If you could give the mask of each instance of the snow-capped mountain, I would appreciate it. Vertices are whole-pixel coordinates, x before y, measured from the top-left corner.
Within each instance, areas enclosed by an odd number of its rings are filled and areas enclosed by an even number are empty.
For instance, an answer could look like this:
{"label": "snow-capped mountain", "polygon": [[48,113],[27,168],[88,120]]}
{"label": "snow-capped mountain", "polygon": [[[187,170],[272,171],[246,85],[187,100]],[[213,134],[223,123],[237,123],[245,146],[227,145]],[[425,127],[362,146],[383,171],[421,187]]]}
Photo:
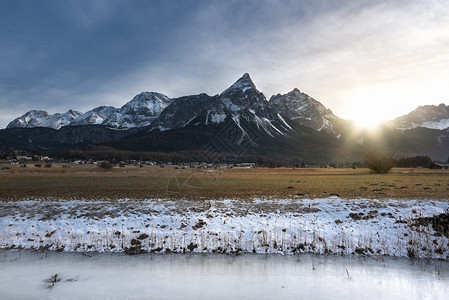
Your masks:
{"label": "snow-capped mountain", "polygon": [[139,94],[120,108],[120,109],[113,113],[107,118],[106,118],[102,124],[121,129],[126,129],[136,127],[140,127],[149,126],[161,113],[166,107],[172,103],[173,100],[162,94],[153,92],[144,92]]}
{"label": "snow-capped mountain", "polygon": [[12,121],[8,124],[7,128],[12,128],[17,127],[21,128],[44,127],[56,129],[59,129],[64,126],[68,125],[72,122],[78,117],[82,115],[82,113],[74,110],[70,110],[65,113],[56,113],[52,115],[48,114],[48,112],[40,110],[31,110],[22,116]]}
{"label": "snow-capped mountain", "polygon": [[433,129],[440,129],[438,130],[449,128],[449,106],[443,104],[437,105],[428,105],[420,106],[408,114],[404,115],[393,120],[387,123],[390,127],[396,129],[405,130],[414,128],[419,127],[423,127]]}
{"label": "snow-capped mountain", "polygon": [[336,122],[339,118],[333,114],[333,112],[318,101],[306,94],[301,92],[296,88],[288,93],[283,95],[279,94],[271,97],[269,102],[271,108],[279,113],[283,117],[294,121],[304,126],[312,128],[319,131],[327,131],[331,133],[336,133]]}
{"label": "snow-capped mountain", "polygon": [[262,92],[258,91],[249,74],[245,73],[242,77],[219,95],[213,96],[202,94],[171,99],[162,94],[154,92],[144,92],[139,94],[120,108],[109,106],[100,106],[83,114],[71,110],[67,113],[50,115],[43,111],[31,111],[10,123],[7,128],[18,127],[46,127],[58,129],[64,126],[101,125],[123,130],[151,126],[149,131],[164,131],[184,127],[188,125],[206,125],[223,123],[225,120],[233,122],[245,133],[242,124],[249,124],[271,136],[288,134],[292,129],[289,124],[292,120],[302,125],[320,131],[335,133],[335,123],[338,118],[318,101],[296,89],[285,95],[274,95],[269,102]]}
{"label": "snow-capped mountain", "polygon": [[101,106],[93,109],[85,113],[71,110],[63,114],[57,113],[50,116],[46,111],[34,110],[30,111],[9,123],[7,128],[21,127],[21,128],[44,127],[58,129],[64,126],[97,125],[105,125],[119,129],[127,129],[137,127],[142,127],[150,125],[159,115],[173,100],[162,94],[151,92],[143,92],[135,97],[120,108],[116,108],[111,106]]}
{"label": "snow-capped mountain", "polygon": [[100,106],[83,114],[75,119],[74,121],[69,124],[70,126],[89,125],[100,125],[104,124],[105,121],[113,115],[118,113],[119,109],[116,108],[111,106]]}
{"label": "snow-capped mountain", "polygon": [[[201,94],[197,95],[187,96],[174,99],[173,103],[164,110],[156,121],[151,126],[151,130],[155,130],[164,131],[172,129],[185,127],[191,123],[195,125],[203,124],[207,125],[210,123],[218,123],[223,122],[226,117],[225,112],[221,109],[219,100],[217,96],[212,97],[206,94]],[[203,119],[199,121],[200,115],[204,115]]]}
{"label": "snow-capped mountain", "polygon": [[229,114],[236,123],[240,126],[241,117],[251,124],[255,124],[258,130],[264,130],[268,135],[279,134],[284,134],[292,128],[274,111],[271,110],[269,103],[265,97],[264,94],[257,90],[256,86],[251,79],[248,73],[246,73],[230,87],[220,94],[221,101],[228,110]]}
{"label": "snow-capped mountain", "polygon": [[360,159],[364,149],[378,149],[407,156],[427,154],[436,160],[446,159],[449,142],[449,107],[444,104],[419,107],[410,113],[390,122],[391,129],[382,125],[380,134],[370,135],[353,131],[351,123],[339,118],[318,101],[296,89],[284,95],[277,94],[268,101],[256,87],[248,74],[244,75],[220,94],[213,96],[202,94],[171,99],[164,95],[153,92],[143,92],[121,107],[101,106],[84,113],[71,110],[65,113],[51,115],[44,111],[33,110],[14,120],[0,134],[0,152],[3,146],[13,146],[18,149],[61,150],[80,146],[101,144],[121,150],[133,151],[178,153],[188,161],[224,161],[260,159],[272,162],[287,160],[295,164],[302,161],[321,162],[353,160]]}
{"label": "snow-capped mountain", "polygon": [[269,104],[265,97],[256,87],[247,72],[231,86],[219,95],[211,96],[204,94],[182,97],[174,99],[173,103],[164,110],[156,121],[151,125],[151,130],[157,130],[162,131],[184,127],[190,125],[201,125],[218,124],[229,120],[235,123],[245,135],[245,130],[242,126],[243,118],[247,123],[255,125],[255,128],[262,130],[270,135],[277,134],[283,134],[288,129],[288,124],[284,122],[279,125],[279,117],[269,108]]}

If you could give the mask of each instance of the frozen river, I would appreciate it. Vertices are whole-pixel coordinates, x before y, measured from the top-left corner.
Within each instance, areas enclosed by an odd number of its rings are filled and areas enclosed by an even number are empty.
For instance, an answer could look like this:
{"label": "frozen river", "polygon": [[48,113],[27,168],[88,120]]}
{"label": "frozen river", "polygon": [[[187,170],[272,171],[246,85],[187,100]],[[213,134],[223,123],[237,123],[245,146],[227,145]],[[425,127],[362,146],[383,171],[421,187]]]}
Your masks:
{"label": "frozen river", "polygon": [[120,253],[84,253],[36,252],[17,250],[2,250],[0,254],[0,299],[214,299],[412,299],[447,299],[449,292],[449,261],[425,260],[415,261],[404,258],[322,255],[272,255],[246,254],[238,256],[219,254],[145,254],[132,256]]}

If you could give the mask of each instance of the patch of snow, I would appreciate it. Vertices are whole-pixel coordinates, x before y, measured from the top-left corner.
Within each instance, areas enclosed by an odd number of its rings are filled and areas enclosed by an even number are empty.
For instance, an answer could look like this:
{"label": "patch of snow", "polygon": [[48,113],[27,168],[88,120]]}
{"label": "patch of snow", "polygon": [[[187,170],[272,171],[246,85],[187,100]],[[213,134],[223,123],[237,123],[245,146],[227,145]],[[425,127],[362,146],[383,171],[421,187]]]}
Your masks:
{"label": "patch of snow", "polygon": [[444,119],[439,121],[433,122],[431,121],[423,122],[420,126],[432,129],[444,130],[443,129],[449,128],[449,119]]}
{"label": "patch of snow", "polygon": [[209,116],[211,111],[209,110],[208,109],[207,114],[205,120],[205,125],[208,125]]}
{"label": "patch of snow", "polygon": [[223,114],[216,113],[211,115],[211,122],[216,123],[220,123],[224,122],[226,118],[226,114],[222,113]]}
{"label": "patch of snow", "polygon": [[170,128],[162,127],[164,126],[159,125],[158,127],[159,131],[164,132],[162,131],[170,130]]}
{"label": "patch of snow", "polygon": [[237,90],[241,90],[243,93],[247,90],[253,88],[253,83],[248,73],[246,73],[230,87],[223,92],[222,95],[229,93],[231,93]]}
{"label": "patch of snow", "polygon": [[282,135],[286,135],[282,132],[271,123],[271,121],[266,118],[263,118],[264,121],[268,123],[266,124],[268,124],[276,131],[280,134]]}
{"label": "patch of snow", "polygon": [[247,138],[251,140],[250,136],[248,134],[243,128],[240,123],[240,116],[238,115],[233,115],[232,118],[237,126],[238,126],[242,133],[242,136],[236,142],[237,145],[239,145]]}
{"label": "patch of snow", "polygon": [[323,122],[322,126],[317,130],[320,131],[324,129],[326,129],[330,127],[332,127],[332,126],[328,120],[324,118],[322,118]]}
{"label": "patch of snow", "polygon": [[279,113],[277,115],[282,122],[290,129],[293,130],[288,124],[282,117]]}
{"label": "patch of snow", "polygon": [[[188,125],[196,118],[198,117],[196,115],[194,116],[189,120],[182,125],[180,126],[183,127],[184,127]],[[195,126],[200,124],[201,122],[197,123],[194,124]]]}
{"label": "patch of snow", "polygon": [[222,103],[230,110],[236,112],[241,110],[241,107],[234,104],[233,104],[229,98],[224,98],[223,100],[222,98]]}

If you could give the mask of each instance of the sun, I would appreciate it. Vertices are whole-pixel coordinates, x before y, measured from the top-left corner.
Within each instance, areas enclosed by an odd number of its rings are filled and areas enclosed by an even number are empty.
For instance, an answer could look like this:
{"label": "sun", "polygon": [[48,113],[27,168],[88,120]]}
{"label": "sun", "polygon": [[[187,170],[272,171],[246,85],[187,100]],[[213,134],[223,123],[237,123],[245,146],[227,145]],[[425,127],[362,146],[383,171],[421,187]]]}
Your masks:
{"label": "sun", "polygon": [[375,129],[380,126],[381,123],[385,121],[385,119],[379,118],[377,116],[368,114],[355,114],[356,117],[351,120],[354,121],[357,126],[363,129]]}
{"label": "sun", "polygon": [[388,119],[388,112],[383,104],[375,104],[371,102],[359,102],[348,106],[345,111],[346,118],[353,121],[360,129],[375,129]]}
{"label": "sun", "polygon": [[386,96],[386,94],[372,89],[362,89],[354,92],[348,97],[344,107],[345,107],[344,112],[346,119],[354,121],[357,126],[363,129],[374,129],[380,126],[385,121],[392,119],[392,113],[397,102]]}

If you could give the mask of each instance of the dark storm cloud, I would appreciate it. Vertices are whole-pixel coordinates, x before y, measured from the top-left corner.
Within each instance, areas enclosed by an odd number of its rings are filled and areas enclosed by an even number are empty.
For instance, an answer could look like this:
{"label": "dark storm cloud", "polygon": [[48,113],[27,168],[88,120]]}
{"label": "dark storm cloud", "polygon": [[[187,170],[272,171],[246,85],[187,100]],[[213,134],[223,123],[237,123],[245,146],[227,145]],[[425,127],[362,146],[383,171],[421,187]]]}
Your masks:
{"label": "dark storm cloud", "polygon": [[[213,53],[205,53],[217,45],[228,48],[236,47],[253,39],[253,34],[262,31],[279,20],[269,15],[274,12],[258,2],[220,1],[10,1],[2,2],[0,7],[1,47],[0,101],[3,108],[1,123],[31,108],[51,110],[55,111],[72,107],[76,109],[85,108],[87,102],[92,108],[92,94],[104,98],[114,92],[109,90],[119,81],[133,86],[137,80],[147,81],[144,77],[161,84],[160,88],[182,94],[185,90],[201,92],[201,86],[191,87],[191,80],[195,81],[204,74],[220,73],[220,57],[213,57]],[[276,2],[266,2],[269,8],[277,8]],[[106,99],[95,99],[101,104],[108,104]],[[167,87],[163,85],[163,80],[172,81]],[[298,16],[303,13],[298,9]],[[235,78],[225,78],[229,81]]]}
{"label": "dark storm cloud", "polygon": [[20,93],[24,91],[67,90],[77,93],[87,92],[101,84],[103,80],[112,80],[150,60],[158,60],[170,52],[170,38],[178,26],[188,17],[183,6],[161,5],[154,1],[143,9],[139,9],[139,1],[124,1],[120,2],[110,1],[10,1],[7,6],[3,4],[1,22],[2,33],[0,41],[2,45],[2,57],[1,64],[3,72],[1,76],[2,90],[13,91]]}

